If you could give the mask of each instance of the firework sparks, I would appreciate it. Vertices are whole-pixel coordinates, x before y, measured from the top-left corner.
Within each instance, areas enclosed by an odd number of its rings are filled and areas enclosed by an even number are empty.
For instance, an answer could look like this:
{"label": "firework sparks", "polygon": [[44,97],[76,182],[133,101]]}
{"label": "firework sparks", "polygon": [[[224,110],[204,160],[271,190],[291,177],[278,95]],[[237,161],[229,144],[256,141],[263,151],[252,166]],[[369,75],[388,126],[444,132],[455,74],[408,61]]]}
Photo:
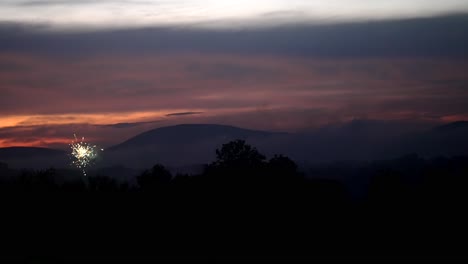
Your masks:
{"label": "firework sparks", "polygon": [[81,142],[80,140],[79,142],[75,134],[74,136],[75,138],[74,140],[70,145],[72,152],[71,154],[74,160],[72,162],[73,165],[82,170],[84,176],[87,176],[86,169],[89,165],[90,166],[97,156],[96,145],[91,145],[87,143],[84,141],[84,137],[81,138]]}

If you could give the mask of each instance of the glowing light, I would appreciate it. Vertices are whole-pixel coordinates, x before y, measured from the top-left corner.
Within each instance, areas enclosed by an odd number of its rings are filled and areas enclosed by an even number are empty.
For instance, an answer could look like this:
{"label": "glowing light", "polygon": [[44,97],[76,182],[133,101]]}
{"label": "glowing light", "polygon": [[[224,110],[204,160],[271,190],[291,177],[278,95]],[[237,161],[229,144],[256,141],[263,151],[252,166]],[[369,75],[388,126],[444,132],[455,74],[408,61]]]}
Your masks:
{"label": "glowing light", "polygon": [[[72,162],[73,165],[82,170],[84,176],[87,176],[86,169],[88,167],[93,163],[97,156],[96,145],[91,145],[85,142],[83,136],[79,142],[75,134],[74,133],[74,141],[70,145],[72,152],[71,154],[74,159]],[[104,150],[100,149],[102,151]]]}

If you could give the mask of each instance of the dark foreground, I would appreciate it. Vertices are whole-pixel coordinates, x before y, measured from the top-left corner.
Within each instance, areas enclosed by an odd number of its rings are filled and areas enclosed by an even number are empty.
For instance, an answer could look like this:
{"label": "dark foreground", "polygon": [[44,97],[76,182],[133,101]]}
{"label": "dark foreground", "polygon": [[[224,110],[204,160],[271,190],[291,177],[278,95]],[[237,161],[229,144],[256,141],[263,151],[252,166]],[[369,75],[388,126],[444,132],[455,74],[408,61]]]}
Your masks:
{"label": "dark foreground", "polygon": [[2,196],[2,258],[19,259],[100,260],[151,259],[355,259],[415,259],[467,259],[467,219],[465,215],[466,203],[455,202],[452,197],[432,202],[413,201],[388,204],[349,203],[345,201],[307,200],[302,197],[283,197],[277,192],[253,194],[241,189],[232,190],[192,192],[178,191],[149,195],[138,193],[107,193],[27,194]]}
{"label": "dark foreground", "polygon": [[467,258],[466,219],[456,208],[442,208],[423,210],[411,208],[404,210],[376,210],[371,213],[362,209],[317,209],[312,206],[304,207],[278,203],[266,206],[261,200],[249,202],[249,205],[224,203],[207,205],[203,199],[173,202],[169,205],[159,205],[165,200],[159,200],[152,204],[146,203],[134,197],[129,198],[111,196],[105,197],[50,197],[15,203],[17,208],[3,209],[2,258],[25,259],[62,259],[69,260],[92,259],[191,259],[195,258],[210,259],[242,259],[246,258],[289,259],[391,258]]}
{"label": "dark foreground", "polygon": [[369,175],[369,185],[361,197],[352,196],[349,187],[337,180],[304,178],[292,161],[285,157],[277,156],[269,160],[242,142],[234,142],[223,146],[217,153],[218,160],[207,166],[202,174],[193,176],[183,175],[172,176],[163,166],[157,165],[137,177],[135,185],[117,182],[108,177],[91,177],[75,182],[57,181],[60,177],[55,170],[22,173],[12,176],[12,171],[3,165],[3,177],[0,183],[1,219],[1,258],[11,260],[75,260],[79,261],[96,260],[279,260],[351,260],[399,260],[468,259],[468,218],[466,214],[468,202],[468,157],[440,158],[427,161],[414,156],[369,164],[357,170],[343,167],[316,170],[317,175],[343,174],[348,176]]}

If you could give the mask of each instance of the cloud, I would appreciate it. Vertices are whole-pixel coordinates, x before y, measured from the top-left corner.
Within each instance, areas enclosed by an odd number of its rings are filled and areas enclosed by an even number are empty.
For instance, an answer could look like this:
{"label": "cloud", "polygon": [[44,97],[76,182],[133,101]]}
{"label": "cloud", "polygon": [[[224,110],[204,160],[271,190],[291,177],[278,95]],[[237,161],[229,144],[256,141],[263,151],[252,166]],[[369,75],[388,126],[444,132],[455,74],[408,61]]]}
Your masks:
{"label": "cloud", "polygon": [[[153,127],[179,123],[220,123],[267,130],[296,131],[354,119],[437,121],[463,119],[468,113],[468,93],[466,89],[468,65],[465,59],[468,54],[468,16],[460,15],[434,18],[313,26],[309,25],[240,31],[162,28],[155,28],[92,32],[47,32],[21,24],[0,27],[0,127],[14,127],[14,133],[0,135],[4,145],[36,138],[63,140],[77,129],[107,145]],[[109,132],[118,136],[108,137]]]}
{"label": "cloud", "polygon": [[183,116],[192,115],[201,114],[204,112],[177,112],[179,113],[174,113],[166,114],[166,116]]}
{"label": "cloud", "polygon": [[164,26],[226,29],[238,28],[254,28],[303,23],[309,24],[313,23],[326,24],[342,22],[413,18],[418,17],[427,17],[456,12],[468,12],[468,4],[462,0],[448,0],[444,1],[432,0],[393,0],[391,5],[382,3],[382,1],[354,0],[348,0],[344,2],[337,0],[326,1],[314,0],[305,1],[301,0],[257,0],[254,4],[246,0],[239,0],[234,3],[230,1],[180,0],[163,1],[159,0],[148,1],[136,0],[107,0],[103,1],[91,0],[74,1],[56,0],[2,0],[0,4],[0,15],[3,21],[9,21],[17,23],[34,23],[38,21],[42,21],[54,29],[80,30],[87,30],[99,28],[157,27]]}
{"label": "cloud", "polygon": [[[425,118],[429,116],[462,115],[468,113],[467,105],[468,95],[463,86],[468,80],[466,73],[468,65],[464,60],[427,58],[341,58],[299,58],[287,56],[208,54],[186,53],[178,54],[130,55],[126,54],[93,56],[83,56],[72,61],[53,57],[12,53],[0,54],[0,60],[7,63],[24,65],[28,70],[12,67],[10,71],[0,72],[0,84],[2,95],[0,99],[0,126],[57,125],[61,124],[84,123],[99,125],[134,126],[138,123],[169,119],[172,113],[203,112],[203,116],[191,115],[194,120],[259,111],[265,106],[270,110],[287,112],[291,109],[322,109],[322,115],[332,119],[338,116],[345,119],[352,117],[383,119],[390,118]],[[300,122],[304,127],[320,125],[324,119],[304,119]]]}
{"label": "cloud", "polygon": [[40,25],[16,24],[5,24],[0,27],[0,50],[12,52],[27,52],[77,57],[89,54],[118,53],[142,54],[194,52],[201,53],[221,53],[255,55],[262,54],[266,55],[270,54],[292,56],[325,57],[364,57],[385,56],[390,57],[413,56],[448,56],[456,58],[468,56],[468,15],[452,15],[439,17],[396,20],[316,25],[305,25],[285,26],[263,29],[239,30],[208,30],[191,28],[161,27],[112,30],[102,30],[94,32],[69,32],[65,31],[43,32]]}
{"label": "cloud", "polygon": [[110,127],[117,128],[129,128],[143,125],[148,124],[153,124],[157,123],[162,122],[162,120],[159,120],[155,121],[142,122],[124,123],[120,123],[105,125],[95,125],[98,126]]}
{"label": "cloud", "polygon": [[152,129],[158,126],[163,126],[167,124],[163,121],[159,122],[142,122],[135,126],[129,125],[103,125],[81,124],[45,125],[24,126],[8,127],[0,128],[0,147],[19,146],[32,146],[51,147],[68,150],[70,144],[74,138],[74,133],[79,137],[85,137],[87,142],[91,142],[105,148],[121,142],[144,131]]}

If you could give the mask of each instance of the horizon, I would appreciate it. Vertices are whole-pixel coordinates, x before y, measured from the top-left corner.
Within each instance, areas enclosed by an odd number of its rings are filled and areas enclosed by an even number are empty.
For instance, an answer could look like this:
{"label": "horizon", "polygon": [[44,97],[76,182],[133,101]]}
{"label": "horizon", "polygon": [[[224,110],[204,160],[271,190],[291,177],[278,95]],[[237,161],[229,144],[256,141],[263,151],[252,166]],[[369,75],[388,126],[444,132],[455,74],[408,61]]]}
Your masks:
{"label": "horizon", "polygon": [[[312,130],[297,131],[293,132],[282,131],[266,130],[244,127],[235,126],[226,124],[204,123],[183,123],[164,126],[158,126],[142,131],[123,139],[115,141],[109,145],[103,146],[97,143],[100,147],[104,147],[105,149],[112,148],[128,141],[143,134],[166,128],[183,127],[208,126],[231,127],[236,129],[247,130],[257,132],[277,133],[281,134],[285,133],[289,135],[311,135],[315,132],[326,129],[335,128],[342,129],[357,123],[369,125],[375,125],[410,126],[407,128],[402,128],[401,131],[408,133],[427,131],[448,125],[461,123],[468,124],[468,120],[460,120],[449,122],[445,122],[435,123],[431,122],[427,123],[419,123],[419,125],[415,125],[414,123],[407,123],[400,121],[390,120],[392,121],[384,120],[374,120],[357,119],[346,122],[331,124],[316,128]],[[69,149],[70,145],[74,138],[70,138],[70,142],[66,144],[38,145],[22,145],[0,146],[0,149],[13,148],[41,148],[64,151]],[[120,124],[113,124],[113,126],[117,125],[128,125],[125,123]],[[91,143],[96,144],[96,141]]]}
{"label": "horizon", "polygon": [[[302,133],[284,133],[272,131],[258,130],[226,125],[214,124],[180,124],[147,130],[105,146],[84,137],[84,146],[93,146],[95,155],[91,172],[97,173],[101,169],[121,167],[130,168],[129,173],[150,167],[157,163],[190,173],[197,172],[203,164],[207,164],[213,160],[217,150],[225,144],[238,140],[243,140],[269,157],[284,155],[306,170],[315,164],[336,164],[342,162],[356,164],[366,164],[370,162],[388,161],[416,157],[427,160],[461,157],[468,155],[467,148],[468,121],[459,121],[441,125],[407,123],[370,120],[356,120],[340,125],[332,125]],[[0,163],[15,169],[28,168],[41,169],[50,168],[69,169],[72,165],[69,160],[71,143],[77,142],[76,138],[68,144],[57,144],[53,146],[39,147],[16,146],[0,148]]]}

